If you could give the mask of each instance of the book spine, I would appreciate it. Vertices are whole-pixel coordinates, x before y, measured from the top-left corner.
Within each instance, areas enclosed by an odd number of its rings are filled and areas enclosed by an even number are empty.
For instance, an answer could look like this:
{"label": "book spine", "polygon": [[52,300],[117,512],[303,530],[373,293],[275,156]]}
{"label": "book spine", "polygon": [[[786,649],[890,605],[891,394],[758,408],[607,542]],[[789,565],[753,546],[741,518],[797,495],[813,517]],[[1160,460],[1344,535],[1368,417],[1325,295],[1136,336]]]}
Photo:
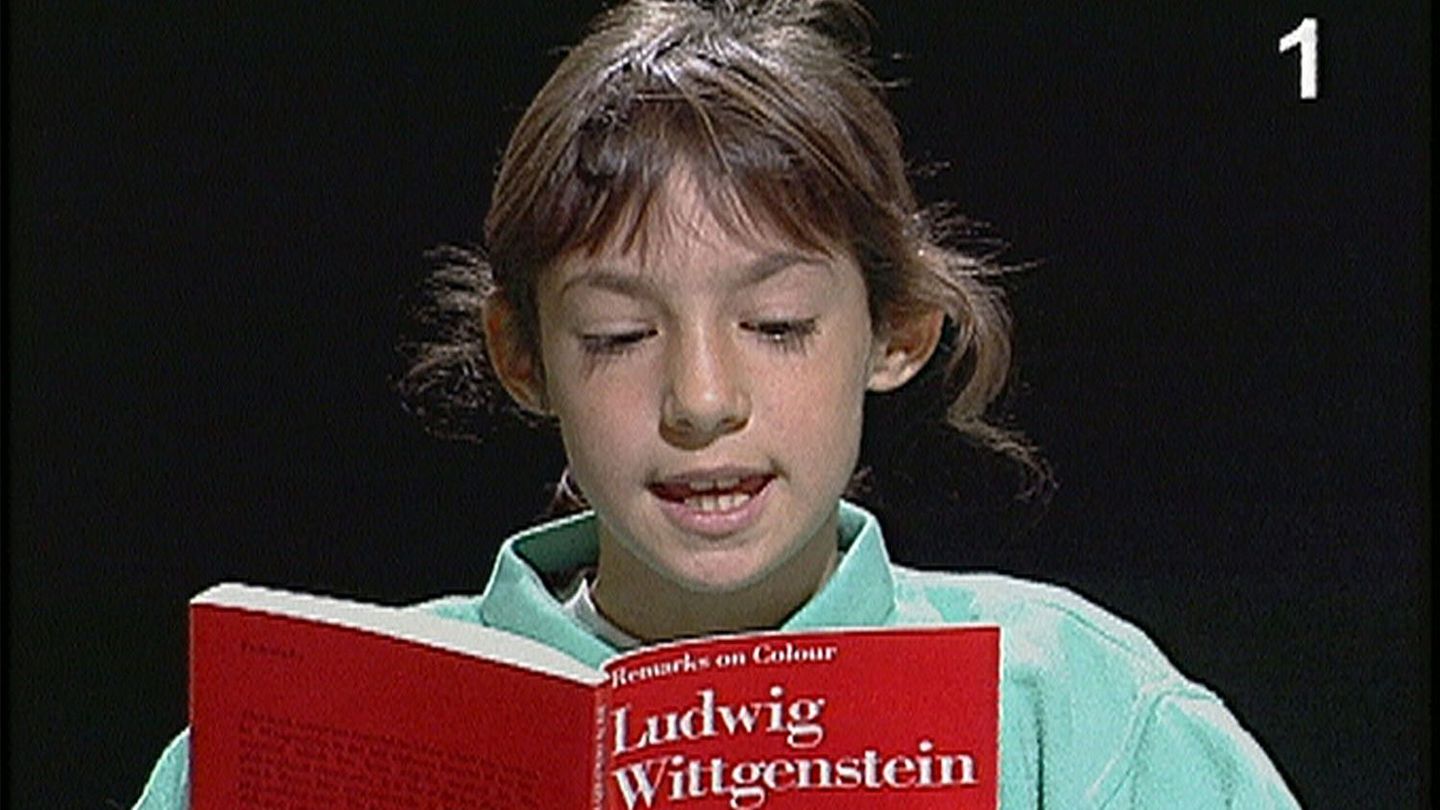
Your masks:
{"label": "book spine", "polygon": [[605,806],[605,775],[608,760],[606,742],[608,727],[608,716],[612,690],[612,684],[608,681],[595,690],[592,730],[591,804],[592,810],[603,810]]}

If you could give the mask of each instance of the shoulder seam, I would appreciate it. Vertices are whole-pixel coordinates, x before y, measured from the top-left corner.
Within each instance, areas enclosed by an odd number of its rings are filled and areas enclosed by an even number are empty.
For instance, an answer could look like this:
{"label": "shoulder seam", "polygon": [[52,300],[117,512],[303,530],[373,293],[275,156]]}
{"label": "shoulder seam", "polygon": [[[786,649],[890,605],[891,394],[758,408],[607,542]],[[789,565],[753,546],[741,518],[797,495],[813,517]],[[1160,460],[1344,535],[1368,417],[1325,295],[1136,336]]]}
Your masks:
{"label": "shoulder seam", "polygon": [[1181,697],[1214,700],[1215,696],[1206,689],[1184,679],[1170,679],[1144,688],[1136,702],[1137,710],[1133,712],[1122,743],[1114,755],[1101,770],[1099,775],[1086,792],[1087,801],[1092,806],[1102,810],[1117,796],[1126,779],[1133,772],[1136,762],[1136,753],[1141,741],[1157,713],[1158,706],[1168,698]]}
{"label": "shoulder seam", "polygon": [[[1142,667],[1152,685],[1161,686],[1174,679],[1174,671],[1166,656],[1142,630],[1126,619],[1111,614],[1085,597],[1062,586],[990,573],[957,574],[952,572],[897,568],[897,572],[903,572],[918,588],[925,589],[933,582],[957,577],[979,583],[1001,580],[1009,587],[1025,588],[1027,598],[1020,601],[1032,608],[1041,608],[1055,612],[1123,653]],[[1072,602],[1077,602],[1109,618],[1129,633],[1122,633],[1098,623],[1086,611],[1078,610]],[[977,600],[981,589],[974,589]]]}

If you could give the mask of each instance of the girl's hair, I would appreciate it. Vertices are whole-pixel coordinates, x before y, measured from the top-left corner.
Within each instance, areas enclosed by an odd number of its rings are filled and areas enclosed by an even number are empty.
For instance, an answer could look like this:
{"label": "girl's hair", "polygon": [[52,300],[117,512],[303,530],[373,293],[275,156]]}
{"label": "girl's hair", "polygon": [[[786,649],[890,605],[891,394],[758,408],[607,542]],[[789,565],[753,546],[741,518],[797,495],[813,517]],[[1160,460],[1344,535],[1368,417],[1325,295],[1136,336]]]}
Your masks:
{"label": "girl's hair", "polygon": [[518,315],[517,337],[539,363],[536,293],[538,275],[564,256],[610,245],[643,250],[661,188],[676,167],[691,172],[720,224],[738,235],[763,231],[825,253],[839,246],[851,250],[864,275],[870,312],[877,332],[912,315],[940,308],[948,318],[943,358],[947,421],[972,440],[1043,472],[1031,449],[1016,435],[985,422],[985,410],[1004,386],[1011,359],[1010,324],[998,290],[985,282],[1001,269],[991,263],[992,253],[964,253],[953,244],[955,224],[920,208],[908,179],[897,127],[883,99],[882,87],[866,66],[870,18],[856,0],[630,0],[600,15],[583,41],[570,51],[524,113],[504,153],[485,226],[485,250],[442,248],[422,319],[441,335],[407,345],[411,365],[398,384],[410,408],[442,435],[474,436],[473,418],[496,388],[485,380],[481,307],[497,295]]}

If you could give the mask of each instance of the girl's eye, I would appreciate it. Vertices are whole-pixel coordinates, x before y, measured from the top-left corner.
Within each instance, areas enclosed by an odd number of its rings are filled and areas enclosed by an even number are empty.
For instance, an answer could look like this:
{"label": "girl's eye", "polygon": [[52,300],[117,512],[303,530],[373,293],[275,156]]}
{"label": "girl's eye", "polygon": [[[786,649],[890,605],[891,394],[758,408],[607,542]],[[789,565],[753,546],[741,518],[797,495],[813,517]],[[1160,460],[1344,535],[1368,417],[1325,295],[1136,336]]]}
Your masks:
{"label": "girl's eye", "polygon": [[581,345],[584,352],[590,355],[606,357],[613,357],[622,355],[656,333],[654,329],[647,329],[613,333],[584,334],[580,336]]}
{"label": "girl's eye", "polygon": [[742,328],[752,332],[763,342],[785,351],[796,351],[804,349],[808,341],[816,332],[816,317],[807,319],[748,321],[741,324]]}

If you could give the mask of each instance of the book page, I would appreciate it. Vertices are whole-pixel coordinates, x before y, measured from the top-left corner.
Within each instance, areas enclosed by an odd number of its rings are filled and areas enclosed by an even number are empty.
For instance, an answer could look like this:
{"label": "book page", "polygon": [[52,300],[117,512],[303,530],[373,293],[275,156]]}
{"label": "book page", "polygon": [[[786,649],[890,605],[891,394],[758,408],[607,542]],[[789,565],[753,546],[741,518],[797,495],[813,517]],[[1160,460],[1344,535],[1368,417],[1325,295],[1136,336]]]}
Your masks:
{"label": "book page", "polygon": [[478,624],[445,617],[415,607],[399,608],[322,595],[231,582],[214,585],[192,599],[192,603],[256,610],[373,632],[467,655],[509,663],[544,673],[593,685],[601,684],[605,678],[600,672],[551,647],[526,637]]}
{"label": "book page", "polygon": [[596,699],[593,687],[517,667],[357,629],[232,607],[192,606],[192,803],[194,808],[282,808],[304,810],[339,807],[384,810],[473,807],[548,808],[589,806],[595,746],[592,733]]}

